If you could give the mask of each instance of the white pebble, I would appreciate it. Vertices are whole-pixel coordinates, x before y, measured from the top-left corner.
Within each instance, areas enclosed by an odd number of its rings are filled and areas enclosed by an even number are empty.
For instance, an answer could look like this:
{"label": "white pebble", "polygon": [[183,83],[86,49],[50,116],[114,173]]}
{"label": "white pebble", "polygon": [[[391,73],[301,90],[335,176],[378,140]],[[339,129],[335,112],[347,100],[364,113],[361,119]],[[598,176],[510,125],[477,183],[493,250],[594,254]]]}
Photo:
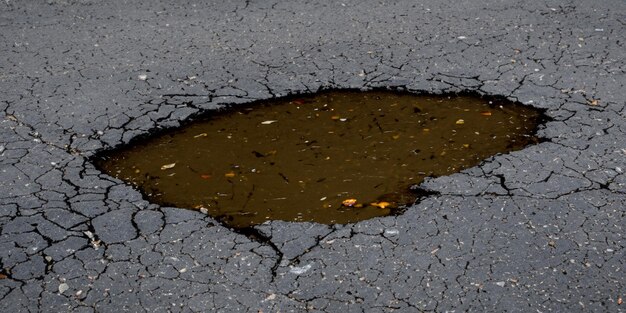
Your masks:
{"label": "white pebble", "polygon": [[61,294],[69,289],[69,288],[68,284],[64,283],[61,283],[58,288],[59,293]]}
{"label": "white pebble", "polygon": [[307,265],[300,267],[291,267],[290,272],[291,273],[298,275],[300,275],[306,272],[312,268],[311,264],[307,264]]}
{"label": "white pebble", "polygon": [[398,230],[394,228],[390,228],[392,229],[386,229],[384,232],[384,234],[389,236],[391,236],[389,235],[394,236],[399,234],[399,230]]}

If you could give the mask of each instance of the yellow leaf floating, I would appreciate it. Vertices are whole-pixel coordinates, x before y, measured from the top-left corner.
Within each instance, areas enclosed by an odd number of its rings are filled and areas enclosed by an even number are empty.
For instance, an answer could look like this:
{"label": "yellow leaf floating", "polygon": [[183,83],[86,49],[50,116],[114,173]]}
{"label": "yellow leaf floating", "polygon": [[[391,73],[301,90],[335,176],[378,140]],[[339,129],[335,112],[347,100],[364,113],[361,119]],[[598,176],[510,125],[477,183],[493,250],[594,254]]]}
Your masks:
{"label": "yellow leaf floating", "polygon": [[235,177],[235,173],[233,172],[229,172],[225,174],[225,177],[230,178]]}
{"label": "yellow leaf floating", "polygon": [[370,205],[383,209],[391,205],[389,202],[382,201],[377,203],[376,202],[372,203],[370,203]]}
{"label": "yellow leaf floating", "polygon": [[355,205],[357,202],[357,200],[355,199],[346,199],[342,201],[342,205],[347,207],[351,207]]}
{"label": "yellow leaf floating", "polygon": [[463,119],[458,119],[456,122],[457,125],[461,125],[465,123]]}
{"label": "yellow leaf floating", "polygon": [[489,111],[484,111],[480,113],[481,115],[486,116],[490,116],[493,114]]}
{"label": "yellow leaf floating", "polygon": [[176,163],[172,163],[170,164],[166,164],[161,166],[161,170],[165,170],[170,169],[175,167]]}

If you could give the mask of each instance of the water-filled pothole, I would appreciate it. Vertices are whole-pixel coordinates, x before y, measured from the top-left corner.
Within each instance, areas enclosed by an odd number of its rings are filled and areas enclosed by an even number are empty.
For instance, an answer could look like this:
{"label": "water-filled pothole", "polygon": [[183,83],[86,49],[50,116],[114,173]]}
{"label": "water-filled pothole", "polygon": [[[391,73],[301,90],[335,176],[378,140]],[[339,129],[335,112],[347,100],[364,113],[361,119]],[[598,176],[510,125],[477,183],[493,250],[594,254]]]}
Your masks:
{"label": "water-filled pothole", "polygon": [[417,200],[409,188],[422,182],[425,177],[447,175],[478,164],[482,160],[492,155],[520,149],[537,140],[533,135],[543,116],[537,109],[494,98],[450,95],[419,95],[386,91],[328,91],[313,95],[267,100],[216,112],[178,129],[168,131],[119,149],[103,153],[95,159],[96,165],[104,171],[137,187],[152,201],[159,204],[205,211],[231,227],[244,228],[269,220],[310,221],[329,224],[354,222],[395,213]]}

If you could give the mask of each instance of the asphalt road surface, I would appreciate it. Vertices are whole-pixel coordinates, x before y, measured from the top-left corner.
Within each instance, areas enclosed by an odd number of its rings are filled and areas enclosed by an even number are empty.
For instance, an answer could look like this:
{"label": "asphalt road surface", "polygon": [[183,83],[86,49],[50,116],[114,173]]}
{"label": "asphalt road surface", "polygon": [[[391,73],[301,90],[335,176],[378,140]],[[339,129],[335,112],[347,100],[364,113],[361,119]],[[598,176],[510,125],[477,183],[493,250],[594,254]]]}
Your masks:
{"label": "asphalt road surface", "polygon": [[[214,310],[226,312],[487,312],[626,312],[626,239],[626,3],[622,0],[592,1],[524,1],[502,0],[460,1],[220,1],[213,3],[140,1],[0,1],[0,310],[6,312],[204,312]],[[231,104],[329,88],[373,88],[379,87],[434,93],[467,91],[502,96],[546,110],[550,119],[538,133],[545,141],[520,151],[491,157],[480,165],[457,174],[428,180],[421,187],[434,193],[399,216],[379,218],[348,225],[274,222],[262,225],[248,234],[235,233],[202,213],[150,204],[135,189],[95,169],[88,159],[98,151],[116,146],[160,128],[175,126],[193,114]]]}

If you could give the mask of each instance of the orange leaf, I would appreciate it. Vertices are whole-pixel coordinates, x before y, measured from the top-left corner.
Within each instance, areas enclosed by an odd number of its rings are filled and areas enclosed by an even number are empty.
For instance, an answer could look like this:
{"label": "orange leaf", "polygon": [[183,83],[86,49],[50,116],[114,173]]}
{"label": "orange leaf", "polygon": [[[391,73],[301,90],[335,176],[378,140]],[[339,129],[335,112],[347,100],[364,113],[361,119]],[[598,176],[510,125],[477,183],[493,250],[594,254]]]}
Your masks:
{"label": "orange leaf", "polygon": [[225,176],[225,177],[230,178],[235,177],[236,174],[233,172],[228,172],[230,173],[226,173]]}
{"label": "orange leaf", "polygon": [[493,114],[489,111],[484,111],[480,113],[481,115],[486,116],[490,116]]}
{"label": "orange leaf", "polygon": [[211,177],[212,176],[207,174],[203,174],[199,176],[203,179],[210,179]]}
{"label": "orange leaf", "polygon": [[389,202],[381,201],[382,202],[374,203],[369,203],[373,206],[378,207],[382,209],[386,208],[386,207],[390,206],[390,203]]}
{"label": "orange leaf", "polygon": [[342,205],[345,206],[350,207],[354,206],[357,202],[357,200],[355,199],[346,199],[342,201]]}

